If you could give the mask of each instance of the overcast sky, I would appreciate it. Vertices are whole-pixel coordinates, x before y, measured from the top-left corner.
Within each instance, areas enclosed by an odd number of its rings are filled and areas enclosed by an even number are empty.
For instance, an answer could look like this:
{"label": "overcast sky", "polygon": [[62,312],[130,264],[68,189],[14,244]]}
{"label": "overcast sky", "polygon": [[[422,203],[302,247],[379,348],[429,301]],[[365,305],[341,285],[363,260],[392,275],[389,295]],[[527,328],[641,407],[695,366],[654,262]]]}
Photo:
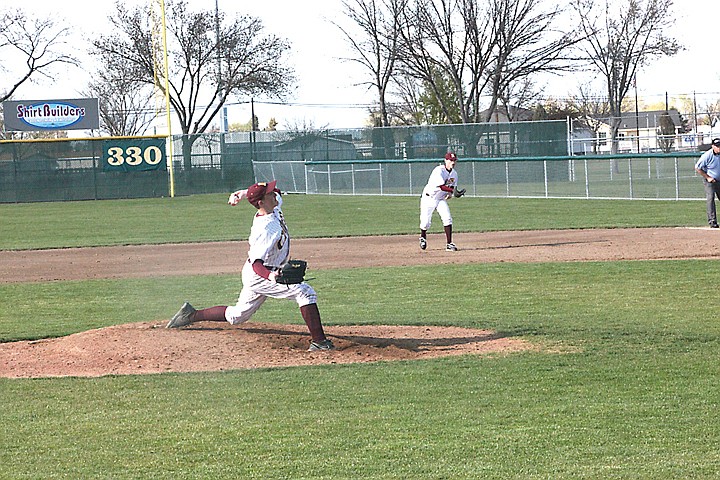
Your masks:
{"label": "overcast sky", "polygon": [[[339,60],[352,55],[341,32],[331,22],[332,18],[343,22],[341,0],[269,0],[259,1],[217,0],[220,9],[233,17],[237,12],[262,18],[266,31],[288,39],[292,46],[290,60],[298,78],[297,93],[287,101],[293,105],[287,107],[265,104],[263,99],[255,99],[255,111],[262,127],[274,116],[280,123],[280,128],[289,124],[309,123],[317,127],[343,128],[363,126],[368,115],[366,106],[374,101],[373,92],[357,84],[363,81],[363,71],[355,63]],[[720,63],[716,58],[717,36],[714,32],[720,13],[720,0],[675,0],[676,25],[671,33],[688,48],[672,58],[658,61],[638,74],[638,94],[649,102],[656,102],[664,98],[666,91],[672,96],[683,94],[720,99]],[[28,0],[20,4],[26,11],[46,15],[50,13],[79,34],[76,38],[78,54],[84,52],[83,36],[95,35],[107,24],[106,19],[114,9],[114,0]],[[75,69],[66,72],[58,82],[25,86],[15,95],[17,99],[76,98],[89,79],[88,72]],[[564,97],[578,90],[575,77],[550,79],[545,94]],[[229,106],[229,122],[245,122],[249,120],[249,103]],[[188,0],[191,6],[214,9],[214,0]],[[16,8],[19,4],[16,0],[0,0],[0,9]],[[149,0],[124,0],[128,5],[149,3]]]}

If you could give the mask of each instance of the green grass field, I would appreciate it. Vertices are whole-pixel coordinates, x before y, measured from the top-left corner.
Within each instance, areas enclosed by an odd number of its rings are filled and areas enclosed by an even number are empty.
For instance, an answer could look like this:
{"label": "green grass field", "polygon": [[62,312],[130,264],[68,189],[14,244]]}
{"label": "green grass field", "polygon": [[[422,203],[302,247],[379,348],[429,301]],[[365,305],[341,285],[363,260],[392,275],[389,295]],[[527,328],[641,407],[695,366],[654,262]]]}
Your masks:
{"label": "green grass field", "polygon": [[[244,202],[235,208],[225,205],[227,195],[199,195],[184,197],[153,199],[17,204],[0,204],[0,250],[51,248],[110,245],[216,241],[246,239],[251,225],[253,208]],[[691,226],[706,226],[705,204],[697,201],[670,201],[547,199],[464,198],[452,201],[451,211],[455,219],[455,231],[468,232],[571,228]],[[420,201],[415,197],[287,195],[283,208],[294,238],[417,233]],[[433,231],[442,232],[437,214],[433,221]]]}
{"label": "green grass field", "polygon": [[[719,389],[720,325],[712,314],[713,292],[720,279],[719,261],[658,261],[458,265],[446,276],[430,265],[394,268],[392,277],[383,268],[314,271],[324,324],[454,325],[495,330],[504,335],[522,337],[542,347],[537,351],[487,357],[468,356],[422,361],[253,370],[216,373],[19,380],[0,379],[0,478],[327,479],[607,479],[705,479],[720,477]],[[171,199],[15,205],[0,205],[0,249],[220,240],[246,238],[252,210],[226,207],[222,196],[211,195]],[[190,294],[200,305],[226,302],[237,294],[236,277],[214,276],[78,281],[0,285],[0,341],[51,337],[141,319],[164,319],[177,308],[178,299]],[[688,202],[480,199],[468,198],[451,206],[458,231],[704,225],[704,203]],[[414,233],[417,221],[417,201],[408,198],[289,196],[284,209],[294,237]],[[296,307],[288,302],[269,301],[254,318],[263,322],[298,322]]]}

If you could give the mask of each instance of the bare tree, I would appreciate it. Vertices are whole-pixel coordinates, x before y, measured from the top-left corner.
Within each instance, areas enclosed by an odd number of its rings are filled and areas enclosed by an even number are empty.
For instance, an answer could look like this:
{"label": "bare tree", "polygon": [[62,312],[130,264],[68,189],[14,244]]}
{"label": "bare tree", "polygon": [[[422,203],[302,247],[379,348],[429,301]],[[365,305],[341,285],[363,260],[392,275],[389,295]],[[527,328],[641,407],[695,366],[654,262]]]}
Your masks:
{"label": "bare tree", "polygon": [[517,114],[525,108],[529,108],[533,104],[540,100],[541,96],[541,92],[536,89],[535,84],[528,76],[519,81],[509,84],[503,91],[499,93],[498,100],[510,122],[517,120]]}
{"label": "bare tree", "polygon": [[592,90],[592,87],[588,85],[581,85],[577,96],[571,97],[568,102],[569,106],[578,112],[578,116],[583,122],[593,133],[593,153],[598,153],[598,148],[603,140],[599,138],[599,132],[603,125],[605,120],[610,116],[611,109],[607,97]]}
{"label": "bare tree", "polygon": [[670,115],[666,112],[665,114],[661,115],[659,121],[660,125],[657,129],[658,143],[659,146],[664,153],[668,153],[672,151],[676,140],[676,127]]}
{"label": "bare tree", "polygon": [[109,72],[104,69],[100,69],[93,75],[94,79],[89,85],[83,95],[99,100],[100,129],[111,136],[125,136],[140,135],[144,133],[155,118],[158,112],[164,108],[164,103],[159,102],[157,98],[153,106],[153,91],[146,86],[138,85],[131,76],[119,75],[115,72]]}
{"label": "bare tree", "polygon": [[[697,110],[694,116],[696,125],[695,130],[698,135],[698,125],[709,125],[713,130],[716,126],[720,117],[720,99],[716,99],[711,101],[709,100],[704,102],[697,107]],[[699,138],[700,142],[704,140],[703,138]]]}
{"label": "bare tree", "polygon": [[281,132],[279,131],[275,134],[276,138],[280,138],[284,140],[291,140],[301,138],[317,136],[327,131],[329,127],[328,124],[316,125],[313,120],[305,118],[295,118],[285,122],[286,126],[285,130]]}
{"label": "bare tree", "polygon": [[[482,89],[482,74],[489,63],[493,43],[489,37],[490,24],[489,15],[479,15],[476,0],[463,0],[459,2],[444,0],[415,0],[405,12],[402,34],[401,68],[402,72],[417,79],[430,94],[437,99],[437,105],[442,111],[442,116],[448,119],[458,117],[461,123],[476,123]],[[452,86],[452,96],[446,96],[444,86],[450,82]],[[480,25],[481,18],[484,23]]]}
{"label": "bare tree", "polygon": [[674,39],[664,33],[674,20],[670,12],[674,0],[629,0],[621,2],[617,5],[611,5],[610,0],[572,0],[572,4],[579,16],[581,28],[584,34],[583,49],[589,61],[604,78],[606,84],[611,121],[612,153],[617,153],[619,144],[617,135],[621,122],[622,104],[632,84],[638,70],[652,59],[664,55],[674,55],[683,47]]}
{"label": "bare tree", "polygon": [[568,117],[573,118],[577,118],[579,114],[574,103],[570,100],[558,99],[551,97],[535,104],[533,110],[533,120],[566,120]]}
{"label": "bare tree", "polygon": [[[386,99],[387,92],[395,69],[400,41],[401,22],[404,18],[402,14],[409,0],[343,0],[345,14],[352,20],[362,33],[357,36],[336,24],[345,35],[358,56],[352,59],[362,65],[370,72],[372,80],[365,82],[370,88],[375,88],[378,96],[378,106],[377,115],[373,115],[375,126],[386,127],[391,124]],[[395,151],[395,140],[391,129],[383,129],[373,134],[373,154],[385,158],[391,158]]]}
{"label": "bare tree", "polygon": [[488,121],[499,101],[503,99],[507,102],[513,91],[523,93],[519,99],[533,96],[533,92],[527,88],[532,83],[527,80],[540,73],[557,73],[574,69],[572,49],[579,41],[579,37],[574,31],[564,32],[554,27],[561,17],[563,10],[557,5],[547,10],[541,10],[538,0],[492,0],[490,14],[494,18],[492,39],[495,41],[494,54],[488,71],[490,88],[489,92],[491,99],[487,112],[488,116],[483,120]]}
{"label": "bare tree", "polygon": [[358,56],[348,60],[357,62],[367,69],[372,79],[363,83],[376,90],[378,95],[379,117],[381,121],[381,126],[390,126],[390,121],[386,99],[387,91],[393,76],[399,48],[402,14],[409,0],[343,0],[344,14],[360,29],[360,35],[355,35],[352,31],[334,23],[343,33]]}
{"label": "bare tree", "polygon": [[5,60],[0,64],[0,70],[10,79],[0,89],[0,102],[7,100],[13,96],[20,86],[41,76],[52,78],[53,68],[62,65],[77,65],[77,59],[67,53],[67,42],[70,32],[68,27],[58,26],[52,17],[42,18],[29,18],[21,9],[0,14],[0,57]]}
{"label": "bare tree", "polygon": [[[403,32],[403,48],[400,59],[403,70],[423,82],[445,111],[445,117],[449,119],[459,116],[462,123],[473,123],[488,121],[501,99],[508,102],[514,93],[521,92],[526,97],[534,95],[525,88],[533,83],[528,79],[540,73],[565,71],[571,69],[571,47],[579,40],[574,32],[564,33],[553,26],[560,20],[563,11],[556,6],[547,10],[536,0],[493,0],[489,2],[474,0],[417,0],[408,11]],[[453,99],[442,95],[443,78],[454,86]],[[491,99],[489,108],[482,107],[483,97]]]}
{"label": "bare tree", "polygon": [[[217,19],[214,10],[189,12],[186,0],[166,3],[169,14],[166,20],[169,63],[168,81],[170,102],[184,134],[182,147],[185,167],[190,168],[191,148],[198,135],[206,131],[229,98],[259,95],[283,98],[295,81],[292,69],[286,66],[285,55],[290,49],[289,43],[279,37],[264,34],[262,22],[255,17],[239,16],[227,23],[221,11]],[[136,81],[165,90],[163,82],[158,83],[151,22],[147,11],[139,7],[129,11],[118,1],[115,14],[111,17],[112,35],[104,35],[92,42],[95,52],[101,56],[104,65],[111,69],[121,63],[128,64]]]}
{"label": "bare tree", "polygon": [[[390,87],[392,91],[392,95],[399,100],[388,105],[388,113],[391,125],[420,125],[424,123],[428,123],[428,119],[421,106],[421,98],[422,92],[419,83],[413,78],[407,75],[398,74],[393,77],[393,81]],[[382,122],[376,122],[375,125],[379,126]]]}

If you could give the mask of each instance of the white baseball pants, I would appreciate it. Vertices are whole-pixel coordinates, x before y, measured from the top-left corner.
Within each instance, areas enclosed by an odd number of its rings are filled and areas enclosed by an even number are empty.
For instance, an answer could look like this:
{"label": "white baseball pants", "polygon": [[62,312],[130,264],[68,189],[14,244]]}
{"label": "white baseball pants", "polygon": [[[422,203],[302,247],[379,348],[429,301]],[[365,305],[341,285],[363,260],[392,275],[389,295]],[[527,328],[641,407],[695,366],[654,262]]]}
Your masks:
{"label": "white baseball pants", "polygon": [[438,199],[434,197],[422,194],[420,204],[420,230],[429,230],[431,225],[433,213],[436,209],[444,226],[452,225],[453,222],[448,203],[446,199]]}
{"label": "white baseball pants", "polygon": [[295,300],[300,307],[318,302],[315,290],[308,284],[304,283],[289,285],[279,284],[263,278],[255,273],[250,263],[246,262],[242,270],[242,280],[243,286],[236,305],[226,307],[225,318],[231,324],[236,325],[246,322],[260,307],[268,297]]}

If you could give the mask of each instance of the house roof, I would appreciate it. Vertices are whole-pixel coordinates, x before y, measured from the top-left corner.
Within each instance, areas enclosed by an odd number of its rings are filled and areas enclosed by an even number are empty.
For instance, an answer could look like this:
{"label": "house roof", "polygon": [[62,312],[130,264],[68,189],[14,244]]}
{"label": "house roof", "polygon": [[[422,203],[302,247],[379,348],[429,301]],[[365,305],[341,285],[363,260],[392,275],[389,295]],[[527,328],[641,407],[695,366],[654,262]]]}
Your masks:
{"label": "house roof", "polygon": [[332,136],[325,136],[313,134],[306,134],[283,142],[277,143],[276,148],[286,149],[289,148],[295,148],[299,145],[310,145],[316,142],[324,142],[329,144],[331,143],[345,145],[353,145],[353,142],[343,139],[336,138]]}
{"label": "house roof", "polygon": [[[514,121],[525,121],[532,120],[533,114],[532,110],[529,110],[525,108],[514,106],[507,107],[504,105],[497,105],[491,116],[491,122],[507,122],[510,117],[512,117]],[[481,118],[486,118],[489,112],[489,108],[480,112]]]}
{"label": "house roof", "polygon": [[[642,111],[637,113],[633,112],[622,112],[621,117],[620,130],[643,128],[658,128],[660,125],[660,117],[668,113],[675,126],[682,126],[682,120],[679,113],[676,109],[672,108],[668,110],[662,110]],[[597,119],[609,125],[610,121],[610,117],[597,117]]]}

